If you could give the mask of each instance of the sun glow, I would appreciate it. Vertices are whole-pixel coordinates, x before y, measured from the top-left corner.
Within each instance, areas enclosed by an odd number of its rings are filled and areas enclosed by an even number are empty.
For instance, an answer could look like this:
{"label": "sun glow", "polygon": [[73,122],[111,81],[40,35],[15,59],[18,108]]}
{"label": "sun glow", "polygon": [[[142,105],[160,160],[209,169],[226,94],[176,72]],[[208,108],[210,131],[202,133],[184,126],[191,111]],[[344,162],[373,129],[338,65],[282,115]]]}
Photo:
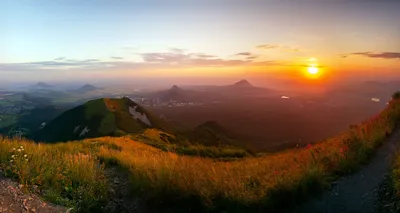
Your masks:
{"label": "sun glow", "polygon": [[310,66],[307,68],[307,72],[312,75],[317,75],[319,72],[319,68],[315,66]]}
{"label": "sun glow", "polygon": [[304,74],[307,78],[312,79],[317,79],[321,76],[322,72],[318,62],[318,59],[313,57],[312,57],[308,59],[307,60],[304,70]]}

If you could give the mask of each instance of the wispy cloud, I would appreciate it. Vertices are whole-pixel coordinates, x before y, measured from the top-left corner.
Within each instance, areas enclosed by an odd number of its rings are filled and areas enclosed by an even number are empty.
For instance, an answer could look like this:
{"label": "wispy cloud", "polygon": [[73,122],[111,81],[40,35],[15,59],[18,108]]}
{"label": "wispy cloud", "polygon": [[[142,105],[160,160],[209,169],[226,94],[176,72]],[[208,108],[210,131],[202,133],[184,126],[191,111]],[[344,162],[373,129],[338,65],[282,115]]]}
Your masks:
{"label": "wispy cloud", "polygon": [[259,57],[259,55],[256,55],[250,52],[241,52],[239,53],[238,53],[232,56],[244,57],[246,60],[253,60]]}
{"label": "wispy cloud", "polygon": [[248,60],[252,60],[257,58],[260,57],[256,55],[252,55],[245,58]]}
{"label": "wispy cloud", "polygon": [[110,59],[118,60],[125,59],[123,57],[111,56]]}
{"label": "wispy cloud", "polygon": [[250,56],[253,54],[249,52],[241,52],[234,55],[239,56]]}
{"label": "wispy cloud", "polygon": [[291,47],[283,45],[271,44],[264,44],[256,46],[257,49],[268,50],[276,49],[287,52],[298,52],[302,51],[298,48]]}
{"label": "wispy cloud", "polygon": [[358,52],[354,53],[346,54],[342,55],[342,58],[345,58],[349,56],[353,56],[355,55],[367,57],[372,58],[390,59],[400,59],[400,52],[383,52],[379,53],[367,52]]}
{"label": "wispy cloud", "polygon": [[168,52],[160,52],[144,53],[140,54],[144,62],[149,63],[156,63],[168,65],[183,66],[197,66],[202,67],[225,66],[264,66],[275,65],[279,63],[275,61],[267,61],[255,62],[252,60],[258,57],[253,55],[249,52],[242,52],[234,55],[241,56],[248,56],[244,59],[225,59],[215,56],[202,53],[186,53],[183,51],[172,51]]}
{"label": "wispy cloud", "polygon": [[223,67],[246,66],[269,66],[282,65],[283,62],[271,60],[258,61],[254,61],[258,56],[245,52],[236,55],[240,56],[240,58],[223,58],[213,55],[204,53],[188,52],[184,50],[176,48],[172,48],[165,52],[158,52],[136,53],[141,59],[137,61],[121,61],[122,57],[111,56],[112,61],[102,61],[98,59],[88,59],[82,60],[70,59],[63,57],[56,58],[52,60],[21,63],[6,63],[0,64],[0,71],[22,71],[59,70],[114,70],[112,69],[125,70],[154,69],[165,68],[207,67]]}
{"label": "wispy cloud", "polygon": [[275,49],[280,47],[280,45],[274,45],[266,44],[262,44],[264,45],[260,45],[256,46],[256,48],[261,49]]}
{"label": "wispy cloud", "polygon": [[199,58],[217,58],[217,56],[213,55],[206,54],[202,53],[191,53],[191,55],[192,55]]}
{"label": "wispy cloud", "polygon": [[102,65],[101,61],[97,59],[89,59],[81,60],[69,59],[62,57],[57,58],[53,59],[55,60],[47,61],[28,62],[24,63],[6,63],[0,64],[0,71],[24,71],[47,70],[51,69],[55,70],[62,69],[75,69],[93,67],[98,67]]}

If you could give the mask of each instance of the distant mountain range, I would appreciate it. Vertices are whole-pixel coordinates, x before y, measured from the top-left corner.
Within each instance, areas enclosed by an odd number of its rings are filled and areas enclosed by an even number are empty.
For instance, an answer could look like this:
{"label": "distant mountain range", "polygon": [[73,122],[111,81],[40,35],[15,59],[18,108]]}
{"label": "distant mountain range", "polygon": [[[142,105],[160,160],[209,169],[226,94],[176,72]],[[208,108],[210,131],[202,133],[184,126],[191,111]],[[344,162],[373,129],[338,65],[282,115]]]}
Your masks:
{"label": "distant mountain range", "polygon": [[218,86],[193,86],[189,88],[184,89],[174,84],[170,89],[156,92],[144,96],[154,98],[159,98],[165,101],[173,100],[178,101],[191,101],[195,102],[208,101],[216,100],[232,96],[251,95],[267,95],[272,93],[272,90],[265,88],[253,86],[248,80],[243,79],[230,85]]}

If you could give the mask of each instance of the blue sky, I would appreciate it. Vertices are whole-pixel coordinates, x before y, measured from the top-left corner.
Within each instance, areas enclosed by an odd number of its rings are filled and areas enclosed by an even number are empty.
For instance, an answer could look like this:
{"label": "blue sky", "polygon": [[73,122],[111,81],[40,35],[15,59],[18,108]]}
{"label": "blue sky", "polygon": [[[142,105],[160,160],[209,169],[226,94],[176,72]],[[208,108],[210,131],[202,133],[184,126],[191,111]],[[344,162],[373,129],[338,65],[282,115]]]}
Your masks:
{"label": "blue sky", "polygon": [[[164,75],[179,75],[181,69],[170,64],[193,68],[213,67],[213,72],[218,72],[217,67],[237,69],[249,66],[264,70],[275,69],[281,65],[301,63],[302,58],[317,57],[324,66],[332,66],[344,55],[348,56],[345,62],[339,62],[347,68],[356,69],[361,60],[370,60],[386,69],[399,68],[398,61],[394,63],[400,51],[400,1],[344,0],[302,0],[297,1],[283,0],[244,1],[231,0],[199,1],[156,0],[140,1],[118,0],[87,0],[83,1],[69,0],[62,1],[26,0],[5,0],[0,2],[0,72],[7,74],[8,78],[22,77],[21,72],[25,72],[24,77],[31,77],[40,73],[49,78],[59,78],[77,72],[96,72],[106,78],[112,72],[119,76],[140,74],[146,76],[145,71],[165,69]],[[394,53],[382,55],[392,57],[371,57],[371,53],[377,56],[383,53]],[[200,54],[213,56],[213,58],[202,57]],[[258,48],[263,45],[271,48]],[[146,74],[153,75],[154,71]],[[245,52],[250,54],[239,54]]]}

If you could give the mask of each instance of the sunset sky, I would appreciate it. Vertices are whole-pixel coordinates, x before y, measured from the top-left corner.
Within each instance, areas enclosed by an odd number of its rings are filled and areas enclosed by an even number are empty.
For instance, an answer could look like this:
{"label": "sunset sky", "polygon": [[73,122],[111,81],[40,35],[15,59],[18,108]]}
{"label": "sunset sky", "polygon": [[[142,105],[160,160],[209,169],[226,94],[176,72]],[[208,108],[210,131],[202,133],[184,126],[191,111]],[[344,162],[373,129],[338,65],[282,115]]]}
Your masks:
{"label": "sunset sky", "polygon": [[232,78],[253,77],[271,75],[296,78],[311,63],[315,63],[326,76],[340,77],[354,74],[371,78],[385,76],[400,77],[400,1],[392,0],[263,0],[205,0],[201,1],[153,0],[140,1],[118,0],[69,0],[61,1],[47,0],[2,0],[0,6],[0,80],[53,80],[103,78],[136,78],[181,77],[192,78],[199,77]]}

